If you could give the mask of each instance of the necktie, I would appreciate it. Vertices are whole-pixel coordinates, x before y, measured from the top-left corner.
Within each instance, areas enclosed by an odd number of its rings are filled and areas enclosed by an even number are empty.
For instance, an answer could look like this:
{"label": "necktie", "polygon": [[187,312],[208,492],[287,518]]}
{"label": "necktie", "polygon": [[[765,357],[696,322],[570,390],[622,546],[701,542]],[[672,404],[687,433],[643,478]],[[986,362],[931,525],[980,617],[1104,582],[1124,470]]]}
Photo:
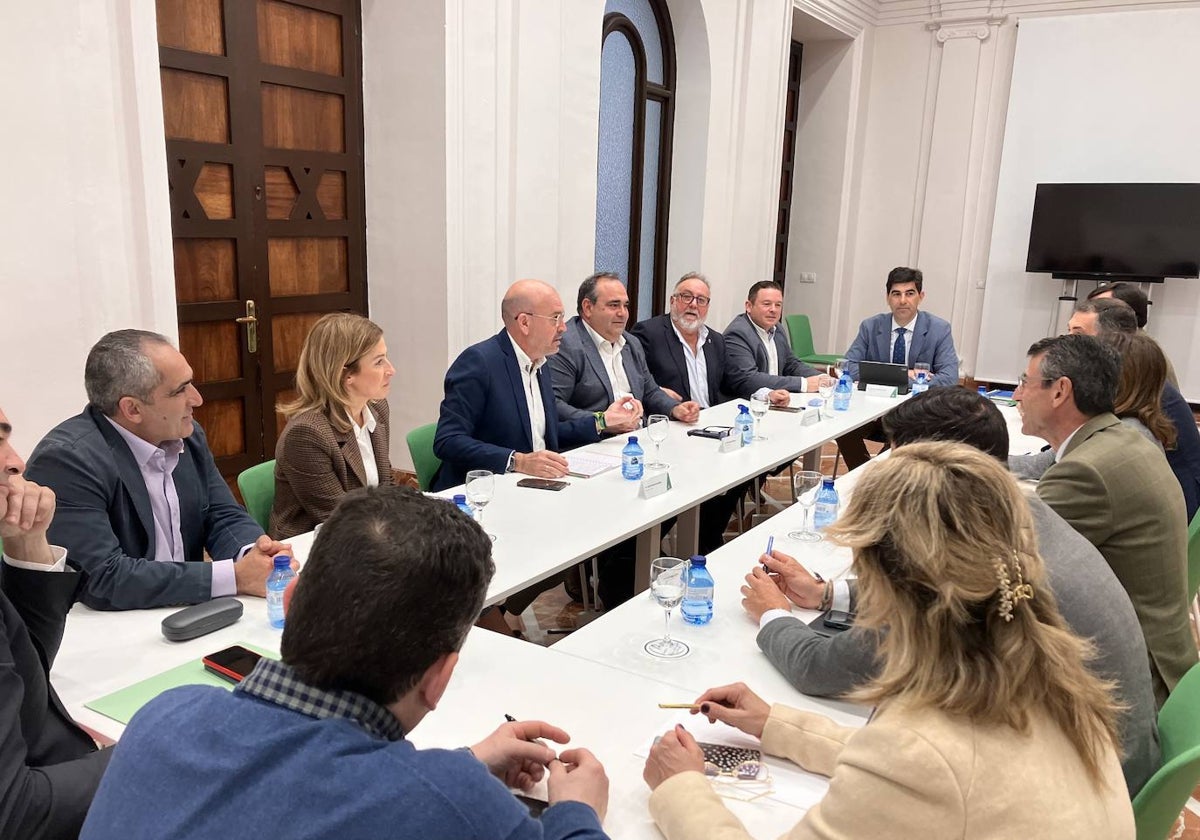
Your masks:
{"label": "necktie", "polygon": [[897,336],[893,347],[892,364],[906,364],[906,347],[905,338],[906,328],[902,327],[897,327]]}

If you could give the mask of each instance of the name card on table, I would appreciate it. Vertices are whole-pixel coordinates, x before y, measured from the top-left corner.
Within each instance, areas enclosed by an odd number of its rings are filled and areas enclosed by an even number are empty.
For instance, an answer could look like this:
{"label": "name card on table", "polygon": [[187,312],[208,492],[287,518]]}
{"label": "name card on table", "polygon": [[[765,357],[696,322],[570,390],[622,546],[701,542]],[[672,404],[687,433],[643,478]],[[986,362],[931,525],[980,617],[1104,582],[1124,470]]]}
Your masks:
{"label": "name card on table", "polygon": [[671,490],[671,483],[668,470],[662,469],[660,470],[647,470],[640,484],[639,497],[645,499],[649,499]]}
{"label": "name card on table", "polygon": [[805,426],[817,424],[822,418],[822,413],[823,409],[819,407],[813,407],[804,411],[801,415],[800,425]]}
{"label": "name card on table", "polygon": [[742,439],[740,434],[730,434],[721,439],[718,451],[724,453],[739,450],[743,445]]}
{"label": "name card on table", "polygon": [[898,388],[895,386],[890,386],[879,384],[868,384],[865,389],[865,393],[869,396],[895,398],[898,396]]}

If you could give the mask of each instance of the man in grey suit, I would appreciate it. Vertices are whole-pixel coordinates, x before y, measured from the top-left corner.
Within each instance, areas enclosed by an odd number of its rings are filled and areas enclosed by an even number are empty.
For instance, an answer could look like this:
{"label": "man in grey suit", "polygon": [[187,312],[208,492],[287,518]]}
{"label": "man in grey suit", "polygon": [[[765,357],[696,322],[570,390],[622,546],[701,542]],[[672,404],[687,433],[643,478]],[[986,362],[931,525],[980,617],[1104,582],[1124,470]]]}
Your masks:
{"label": "man in grey suit", "polygon": [[1187,522],[1183,492],[1162,451],[1141,434],[1125,425],[1112,413],[1119,376],[1119,360],[1114,349],[1088,335],[1070,334],[1041,340],[1030,347],[1027,365],[1014,396],[1021,403],[1024,434],[1045,438],[1055,452],[1055,462],[1037,484],[1037,495],[1100,551],[1124,587],[1138,615],[1148,650],[1157,701],[1161,704],[1189,668],[1197,662],[1197,649],[1190,630],[1187,583]]}
{"label": "man in grey suit", "polygon": [[[663,414],[682,422],[693,423],[698,419],[700,407],[694,400],[681,401],[664,392],[655,381],[648,368],[644,350],[639,340],[624,330],[629,318],[629,300],[624,285],[614,273],[597,273],[581,283],[577,299],[578,315],[569,321],[557,354],[549,357],[558,414],[561,421],[593,415],[599,434],[627,433],[638,429],[643,411],[649,414]],[[598,595],[609,610],[629,599],[633,595],[636,542],[630,538],[598,554]],[[625,397],[632,409],[628,422],[615,427],[608,424],[603,411],[620,397]]]}
{"label": "man in grey suit", "polygon": [[783,297],[781,285],[773,281],[760,281],[750,287],[745,305],[745,311],[733,319],[724,332],[726,348],[726,377],[730,391],[740,397],[782,389],[793,392],[816,391],[819,378],[824,372],[805,364],[794,355],[785,332],[778,327],[783,314]]}
{"label": "man in grey suit", "polygon": [[[1126,708],[1121,721],[1122,768],[1132,797],[1158,767],[1160,754],[1156,723],[1157,711],[1144,641],[1135,611],[1121,585],[1098,551],[1041,500],[1031,494],[1029,500],[1038,543],[1052,590],[1065,619],[1075,634],[1091,639],[1098,652],[1093,666],[1098,676],[1116,683],[1116,697]],[[748,612],[761,622],[757,642],[768,658],[801,692],[819,695],[841,695],[876,675],[876,636],[866,631],[854,629],[826,638],[790,614],[788,600],[811,609],[827,598],[825,589],[846,588],[841,595],[853,610],[854,586],[818,581],[793,559],[776,552],[762,560],[773,569],[774,582],[760,570],[748,577],[749,594],[743,603]],[[884,431],[893,447],[926,440],[949,440],[968,443],[1004,461],[1010,448],[1005,418],[991,402],[963,388],[934,389],[901,404],[884,418]],[[991,569],[981,562],[981,572],[990,573]]]}

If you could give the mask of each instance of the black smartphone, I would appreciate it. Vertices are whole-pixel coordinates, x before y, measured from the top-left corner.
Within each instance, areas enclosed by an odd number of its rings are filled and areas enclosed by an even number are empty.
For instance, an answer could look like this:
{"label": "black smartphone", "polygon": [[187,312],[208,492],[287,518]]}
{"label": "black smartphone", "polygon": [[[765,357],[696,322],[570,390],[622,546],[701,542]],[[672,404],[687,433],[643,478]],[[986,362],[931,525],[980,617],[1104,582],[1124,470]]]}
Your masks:
{"label": "black smartphone", "polygon": [[733,428],[728,426],[708,426],[698,429],[691,429],[686,433],[690,436],[694,436],[720,440],[732,433]]}
{"label": "black smartphone", "polygon": [[804,406],[778,405],[770,405],[769,410],[774,411],[778,411],[790,413],[798,413],[804,411]]}
{"label": "black smartphone", "polygon": [[517,486],[520,487],[553,491],[559,491],[569,486],[568,482],[557,480],[534,478],[525,478],[517,481]]}
{"label": "black smartphone", "polygon": [[535,818],[539,818],[548,806],[548,802],[514,792],[514,796],[529,809],[530,815]]}
{"label": "black smartphone", "polygon": [[855,614],[851,612],[839,610],[829,610],[823,620],[824,625],[832,629],[843,630],[850,629],[853,625]]}
{"label": "black smartphone", "polygon": [[261,658],[260,654],[241,646],[236,645],[203,657],[202,662],[206,670],[228,681],[236,684],[249,675]]}

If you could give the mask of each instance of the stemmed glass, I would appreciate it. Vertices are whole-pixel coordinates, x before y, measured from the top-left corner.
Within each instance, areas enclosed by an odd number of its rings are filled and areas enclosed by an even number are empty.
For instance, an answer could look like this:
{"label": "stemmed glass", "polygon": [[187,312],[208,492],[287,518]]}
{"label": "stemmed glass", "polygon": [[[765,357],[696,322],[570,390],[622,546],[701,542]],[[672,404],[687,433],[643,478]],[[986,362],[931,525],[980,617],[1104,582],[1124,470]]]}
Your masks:
{"label": "stemmed glass", "polygon": [[818,380],[818,392],[823,401],[822,409],[822,413],[827,412],[829,401],[833,394],[836,383],[835,379],[828,375],[821,375]]}
{"label": "stemmed glass", "polygon": [[804,542],[821,541],[821,536],[811,528],[811,521],[817,495],[822,484],[823,475],[816,471],[799,471],[794,474],[793,485],[797,501],[802,507],[804,514],[803,525],[802,529],[789,532],[787,536],[791,539]]}
{"label": "stemmed glass", "polygon": [[644,466],[652,468],[664,468],[669,466],[661,460],[661,446],[668,435],[669,429],[669,419],[667,415],[653,414],[648,417],[646,424],[647,435],[655,445],[655,452],[654,461]]}
{"label": "stemmed glass", "polygon": [[[483,510],[493,497],[495,488],[495,477],[492,471],[481,469],[469,471],[466,476],[465,487],[465,494],[470,505],[477,513],[477,522],[483,529]],[[495,542],[495,535],[488,533],[489,538]]]}
{"label": "stemmed glass", "polygon": [[846,369],[847,361],[845,358],[839,358],[835,361],[834,368],[834,375],[835,379],[840,379]]}
{"label": "stemmed glass", "polygon": [[766,440],[766,437],[760,433],[760,428],[761,422],[765,417],[769,410],[769,401],[766,395],[760,397],[757,395],[752,395],[750,401],[750,412],[754,419],[754,440]]}
{"label": "stemmed glass", "polygon": [[679,558],[669,557],[661,557],[653,560],[650,568],[651,582],[650,589],[654,600],[665,609],[665,625],[663,638],[649,641],[644,645],[644,650],[653,656],[666,659],[681,658],[691,651],[687,644],[672,639],[670,635],[670,623],[671,611],[682,602],[685,589],[685,579],[688,562]]}

